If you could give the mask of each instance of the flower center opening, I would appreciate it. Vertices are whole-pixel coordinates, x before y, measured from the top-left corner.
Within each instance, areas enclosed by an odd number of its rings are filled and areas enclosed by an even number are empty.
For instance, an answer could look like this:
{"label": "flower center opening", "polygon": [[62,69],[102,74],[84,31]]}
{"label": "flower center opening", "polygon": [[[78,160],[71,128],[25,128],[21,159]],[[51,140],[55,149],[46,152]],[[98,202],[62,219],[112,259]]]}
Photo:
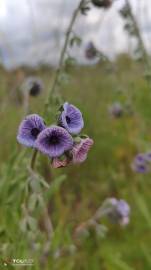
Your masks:
{"label": "flower center opening", "polygon": [[69,116],[66,116],[66,120],[67,124],[70,124],[71,120]]}
{"label": "flower center opening", "polygon": [[32,96],[38,95],[40,91],[40,87],[39,84],[35,83],[34,82],[30,90],[30,95],[34,95]]}
{"label": "flower center opening", "polygon": [[37,138],[37,137],[40,132],[38,128],[33,128],[31,131],[31,135],[36,138]]}
{"label": "flower center opening", "polygon": [[59,138],[55,136],[51,136],[49,140],[49,143],[55,145],[59,143]]}

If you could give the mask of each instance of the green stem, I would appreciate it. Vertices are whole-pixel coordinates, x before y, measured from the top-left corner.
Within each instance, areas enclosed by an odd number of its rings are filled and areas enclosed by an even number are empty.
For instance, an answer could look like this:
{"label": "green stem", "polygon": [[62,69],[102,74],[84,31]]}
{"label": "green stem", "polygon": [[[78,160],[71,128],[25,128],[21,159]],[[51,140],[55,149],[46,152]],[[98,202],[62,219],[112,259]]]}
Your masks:
{"label": "green stem", "polygon": [[144,42],[142,38],[138,24],[134,15],[133,14],[131,6],[129,0],[126,0],[126,3],[130,11],[130,15],[133,22],[133,23],[136,33],[139,43],[141,49],[143,54],[143,58],[146,65],[147,66],[149,65],[148,54],[144,44]]}
{"label": "green stem", "polygon": [[30,168],[33,170],[34,170],[36,159],[38,152],[38,150],[36,149],[34,149],[32,157],[31,162]]}
{"label": "green stem", "polygon": [[79,13],[84,2],[84,0],[81,0],[78,6],[75,10],[72,17],[67,30],[66,32],[66,36],[63,48],[62,48],[60,57],[58,69],[57,69],[54,80],[51,90],[49,94],[48,99],[45,105],[46,109],[45,114],[47,114],[48,107],[51,102],[51,98],[54,94],[59,83],[60,75],[62,73],[63,69],[64,60],[70,38],[71,33],[75,22]]}

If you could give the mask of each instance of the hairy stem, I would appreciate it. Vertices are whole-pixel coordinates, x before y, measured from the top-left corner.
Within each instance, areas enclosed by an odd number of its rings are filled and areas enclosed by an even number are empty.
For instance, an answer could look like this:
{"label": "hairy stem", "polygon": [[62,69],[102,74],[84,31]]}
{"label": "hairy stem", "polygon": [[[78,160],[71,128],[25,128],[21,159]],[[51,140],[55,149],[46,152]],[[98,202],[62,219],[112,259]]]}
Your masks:
{"label": "hairy stem", "polygon": [[31,161],[31,166],[30,164],[31,170],[34,170],[36,159],[38,153],[37,149],[34,149]]}
{"label": "hairy stem", "polygon": [[51,90],[49,94],[48,99],[45,105],[46,105],[46,111],[45,113],[47,114],[48,107],[51,102],[51,98],[53,94],[54,94],[59,83],[60,76],[63,70],[64,60],[70,38],[70,36],[72,32],[73,27],[79,13],[84,2],[84,0],[81,0],[78,6],[75,10],[72,17],[67,30],[66,32],[66,36],[64,44],[62,49],[61,52],[58,68],[56,72],[53,84]]}
{"label": "hairy stem", "polygon": [[133,23],[135,30],[139,43],[143,56],[143,59],[146,65],[148,66],[149,62],[148,58],[148,54],[145,47],[144,42],[142,38],[138,24],[134,15],[133,14],[131,6],[129,0],[125,0],[128,7],[130,11],[130,15],[133,22]]}

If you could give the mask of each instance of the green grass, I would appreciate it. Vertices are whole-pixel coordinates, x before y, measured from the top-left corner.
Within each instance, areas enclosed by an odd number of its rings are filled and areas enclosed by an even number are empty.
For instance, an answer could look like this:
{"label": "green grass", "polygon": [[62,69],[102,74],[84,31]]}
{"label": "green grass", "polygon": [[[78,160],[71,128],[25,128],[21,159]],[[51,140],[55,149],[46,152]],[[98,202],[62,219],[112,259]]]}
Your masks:
{"label": "green grass", "polygon": [[[63,84],[62,94],[65,99],[79,107],[83,113],[85,124],[84,132],[94,139],[94,146],[90,152],[87,161],[80,165],[52,171],[53,179],[62,173],[67,175],[66,180],[58,183],[50,193],[49,201],[51,214],[55,229],[55,235],[52,245],[53,253],[61,246],[66,247],[74,243],[73,236],[74,228],[92,215],[101,204],[105,198],[112,196],[126,199],[131,206],[131,223],[123,229],[118,226],[112,225],[105,220],[102,222],[110,228],[107,235],[103,240],[92,233],[88,238],[78,243],[77,251],[72,255],[66,254],[59,258],[54,258],[53,254],[49,255],[48,264],[43,268],[57,270],[129,270],[133,269],[142,270],[151,270],[151,206],[150,202],[151,194],[151,184],[150,175],[139,175],[131,171],[130,165],[136,153],[151,150],[151,89],[143,77],[143,69],[140,64],[134,62],[125,56],[120,56],[112,69],[103,63],[93,67],[81,67],[71,70],[71,79],[68,84]],[[20,221],[22,217],[22,205],[27,177],[26,165],[30,163],[31,150],[25,152],[26,159],[19,155],[24,155],[23,149],[16,144],[16,134],[19,123],[23,116],[23,108],[18,102],[14,86],[18,77],[17,72],[9,73],[2,71],[1,75],[0,102],[1,100],[0,117],[1,121],[0,130],[1,145],[0,158],[1,170],[0,193],[0,259],[19,258],[34,258],[34,264],[33,269],[41,269],[39,262],[42,247],[45,242],[45,235],[42,228],[35,230],[37,249],[33,250],[29,244],[30,234],[28,238],[20,229]],[[43,104],[52,82],[53,72],[46,69],[35,72],[45,81],[45,91],[36,99],[30,98],[31,111],[40,114],[43,110]],[[118,119],[113,119],[109,116],[108,107],[117,100],[123,104],[131,102],[134,115],[126,115]],[[37,167],[48,181],[54,183],[49,173],[46,157],[39,157]],[[33,216],[39,221],[39,215],[42,218],[40,209],[33,212]],[[14,159],[13,155],[18,156],[18,165],[13,164]]]}

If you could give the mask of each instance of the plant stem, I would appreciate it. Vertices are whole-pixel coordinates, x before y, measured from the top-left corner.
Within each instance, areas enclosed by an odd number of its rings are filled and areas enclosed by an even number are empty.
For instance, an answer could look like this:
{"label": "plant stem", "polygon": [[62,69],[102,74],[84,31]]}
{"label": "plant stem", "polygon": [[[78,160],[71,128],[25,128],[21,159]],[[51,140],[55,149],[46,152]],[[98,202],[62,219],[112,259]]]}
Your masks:
{"label": "plant stem", "polygon": [[51,102],[51,100],[52,94],[53,96],[55,92],[58,84],[59,84],[60,74],[62,73],[63,69],[64,60],[70,38],[71,33],[75,22],[79,13],[84,2],[84,0],[81,0],[78,6],[75,10],[72,17],[67,30],[66,32],[66,36],[63,48],[62,48],[60,57],[58,69],[57,69],[54,80],[51,90],[49,94],[48,99],[45,105],[46,107],[46,111],[45,113],[47,114],[48,107]]}
{"label": "plant stem", "polygon": [[143,54],[143,58],[146,65],[147,66],[149,65],[148,54],[144,44],[144,42],[142,38],[138,24],[134,15],[133,14],[131,6],[129,0],[125,0],[127,5],[130,12],[131,19],[132,19],[135,30],[139,43],[141,49]]}
{"label": "plant stem", "polygon": [[31,170],[34,170],[36,159],[38,152],[38,150],[36,149],[34,149],[31,161],[31,165],[30,166]]}

